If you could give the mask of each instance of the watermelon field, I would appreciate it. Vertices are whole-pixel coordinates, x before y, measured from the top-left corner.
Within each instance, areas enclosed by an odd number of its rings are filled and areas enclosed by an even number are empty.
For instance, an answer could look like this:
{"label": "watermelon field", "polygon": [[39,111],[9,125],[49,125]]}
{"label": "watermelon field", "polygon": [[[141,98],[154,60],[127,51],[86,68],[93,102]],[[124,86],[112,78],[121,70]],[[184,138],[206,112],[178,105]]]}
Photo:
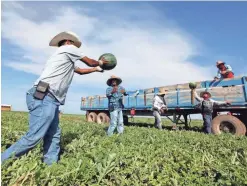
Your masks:
{"label": "watermelon field", "polygon": [[[121,135],[106,136],[107,125],[100,125],[85,122],[85,117],[76,115],[63,115],[61,119],[62,136],[61,149],[61,158],[58,164],[48,166],[42,163],[42,143],[26,155],[16,160],[11,159],[4,163],[1,170],[2,175],[1,180],[2,185],[31,185],[29,186],[42,185],[77,186],[86,185],[90,186],[97,185],[107,185],[111,186],[120,185],[127,186],[131,185],[136,186],[157,186],[208,185],[228,185],[241,186],[247,185],[247,136],[239,137],[225,134],[218,136],[210,135],[206,135],[200,132],[201,125],[201,121],[193,121],[191,124],[191,130],[186,131],[181,127],[179,131],[174,131],[170,130],[171,126],[169,121],[164,121],[165,131],[159,131],[153,127],[153,119],[134,119],[136,124],[132,123],[125,127],[125,133]],[[2,112],[2,126],[1,151],[21,137],[26,131],[28,127],[28,114],[20,112]]]}

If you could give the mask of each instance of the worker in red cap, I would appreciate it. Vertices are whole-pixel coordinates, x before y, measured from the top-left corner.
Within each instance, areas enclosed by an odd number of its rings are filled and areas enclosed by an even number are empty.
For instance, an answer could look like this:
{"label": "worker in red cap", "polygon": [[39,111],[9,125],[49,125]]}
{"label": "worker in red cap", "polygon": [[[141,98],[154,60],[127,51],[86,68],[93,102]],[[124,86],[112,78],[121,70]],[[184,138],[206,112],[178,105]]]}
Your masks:
{"label": "worker in red cap", "polygon": [[218,72],[214,79],[216,80],[228,78],[234,78],[234,72],[233,74],[232,69],[230,65],[226,65],[225,62],[224,62],[220,60],[216,62],[216,65],[218,69]]}

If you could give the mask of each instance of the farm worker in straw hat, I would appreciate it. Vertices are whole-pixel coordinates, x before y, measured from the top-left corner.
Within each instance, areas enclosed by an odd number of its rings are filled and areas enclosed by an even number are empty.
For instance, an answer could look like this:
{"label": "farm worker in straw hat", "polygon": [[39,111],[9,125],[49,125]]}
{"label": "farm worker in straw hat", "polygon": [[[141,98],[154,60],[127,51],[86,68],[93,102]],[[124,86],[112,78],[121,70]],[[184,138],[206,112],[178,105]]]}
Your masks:
{"label": "farm worker in straw hat", "polygon": [[107,132],[108,136],[111,136],[116,128],[117,127],[118,134],[119,133],[123,133],[124,130],[123,117],[122,109],[124,108],[123,101],[123,96],[127,94],[125,90],[122,86],[119,86],[122,82],[121,78],[115,76],[111,76],[107,81],[107,85],[109,86],[106,91],[106,95],[108,99],[108,107],[110,114],[110,125]]}
{"label": "farm worker in straw hat", "polygon": [[216,106],[227,105],[231,103],[229,101],[225,101],[221,102],[222,101],[216,101],[212,99],[211,100],[211,95],[208,91],[204,91],[200,93],[200,98],[198,95],[196,91],[194,89],[194,94],[197,101],[199,101],[199,104],[195,107],[201,110],[201,115],[202,113],[204,124],[203,122],[204,132],[210,134],[211,132],[212,119],[212,115],[214,107],[214,106],[218,105]]}
{"label": "farm worker in straw hat", "polygon": [[227,78],[234,78],[234,72],[233,74],[232,69],[230,65],[226,65],[225,62],[224,62],[220,60],[216,62],[216,67],[217,65],[218,70],[217,74],[214,79],[217,80]]}
{"label": "farm worker in straw hat", "polygon": [[154,96],[153,100],[153,104],[152,108],[153,112],[153,116],[155,117],[155,124],[154,122],[155,127],[161,130],[162,130],[161,121],[161,114],[165,112],[165,110],[167,111],[168,109],[166,105],[166,101],[165,101],[164,97],[166,93],[166,91],[162,89],[158,94]]}
{"label": "farm worker in straw hat", "polygon": [[[61,131],[59,125],[59,106],[64,105],[67,92],[75,73],[82,75],[97,72],[103,72],[103,70],[99,67],[108,62],[103,59],[102,61],[96,61],[85,56],[80,48],[81,42],[78,36],[71,32],[62,32],[55,36],[49,43],[50,46],[58,47],[54,54],[47,60],[45,67],[42,73],[30,90],[27,91],[26,96],[26,101],[29,112],[29,131],[18,141],[1,154],[1,160],[2,162],[13,155],[18,157],[26,153],[35,146],[43,139],[44,143],[43,150],[44,162],[49,165],[58,161],[60,149],[60,139]],[[93,68],[83,69],[76,67],[75,62],[80,61]]]}

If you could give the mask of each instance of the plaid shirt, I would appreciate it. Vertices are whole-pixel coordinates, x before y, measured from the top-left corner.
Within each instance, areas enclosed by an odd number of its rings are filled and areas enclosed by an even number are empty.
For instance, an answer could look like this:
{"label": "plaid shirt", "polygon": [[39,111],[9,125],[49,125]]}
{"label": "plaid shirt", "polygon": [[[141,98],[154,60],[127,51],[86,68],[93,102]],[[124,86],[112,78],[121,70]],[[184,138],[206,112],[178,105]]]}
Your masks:
{"label": "plaid shirt", "polygon": [[108,107],[110,111],[118,109],[122,109],[124,108],[123,101],[123,95],[120,91],[124,89],[122,86],[118,86],[118,91],[114,93],[112,93],[113,87],[108,87],[106,91],[106,96],[107,96],[109,101],[108,103]]}

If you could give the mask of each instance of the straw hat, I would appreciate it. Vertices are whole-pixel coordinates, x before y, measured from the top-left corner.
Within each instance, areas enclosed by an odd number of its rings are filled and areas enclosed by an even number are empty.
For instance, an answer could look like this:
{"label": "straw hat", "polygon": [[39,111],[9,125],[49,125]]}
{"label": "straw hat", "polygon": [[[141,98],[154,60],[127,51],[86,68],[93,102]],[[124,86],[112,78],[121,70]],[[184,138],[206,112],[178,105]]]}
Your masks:
{"label": "straw hat", "polygon": [[164,89],[164,88],[160,88],[162,89],[159,89],[158,95],[163,95],[167,94],[167,90]]}
{"label": "straw hat", "polygon": [[78,47],[79,49],[81,45],[81,42],[78,36],[74,33],[70,31],[64,31],[66,32],[62,32],[58,34],[50,41],[49,46],[54,46],[58,47],[58,43],[63,40],[70,40],[74,42],[74,45]]}
{"label": "straw hat", "polygon": [[203,97],[204,94],[208,94],[209,96],[210,97],[211,97],[211,93],[208,92],[208,91],[204,91],[200,93],[200,97]]}
{"label": "straw hat", "polygon": [[122,83],[122,79],[118,77],[113,75],[113,76],[110,77],[107,81],[107,85],[110,86],[111,86],[113,80],[117,80],[117,85],[121,84]]}
{"label": "straw hat", "polygon": [[220,60],[216,62],[216,65],[217,67],[222,64],[224,64],[226,63]]}

